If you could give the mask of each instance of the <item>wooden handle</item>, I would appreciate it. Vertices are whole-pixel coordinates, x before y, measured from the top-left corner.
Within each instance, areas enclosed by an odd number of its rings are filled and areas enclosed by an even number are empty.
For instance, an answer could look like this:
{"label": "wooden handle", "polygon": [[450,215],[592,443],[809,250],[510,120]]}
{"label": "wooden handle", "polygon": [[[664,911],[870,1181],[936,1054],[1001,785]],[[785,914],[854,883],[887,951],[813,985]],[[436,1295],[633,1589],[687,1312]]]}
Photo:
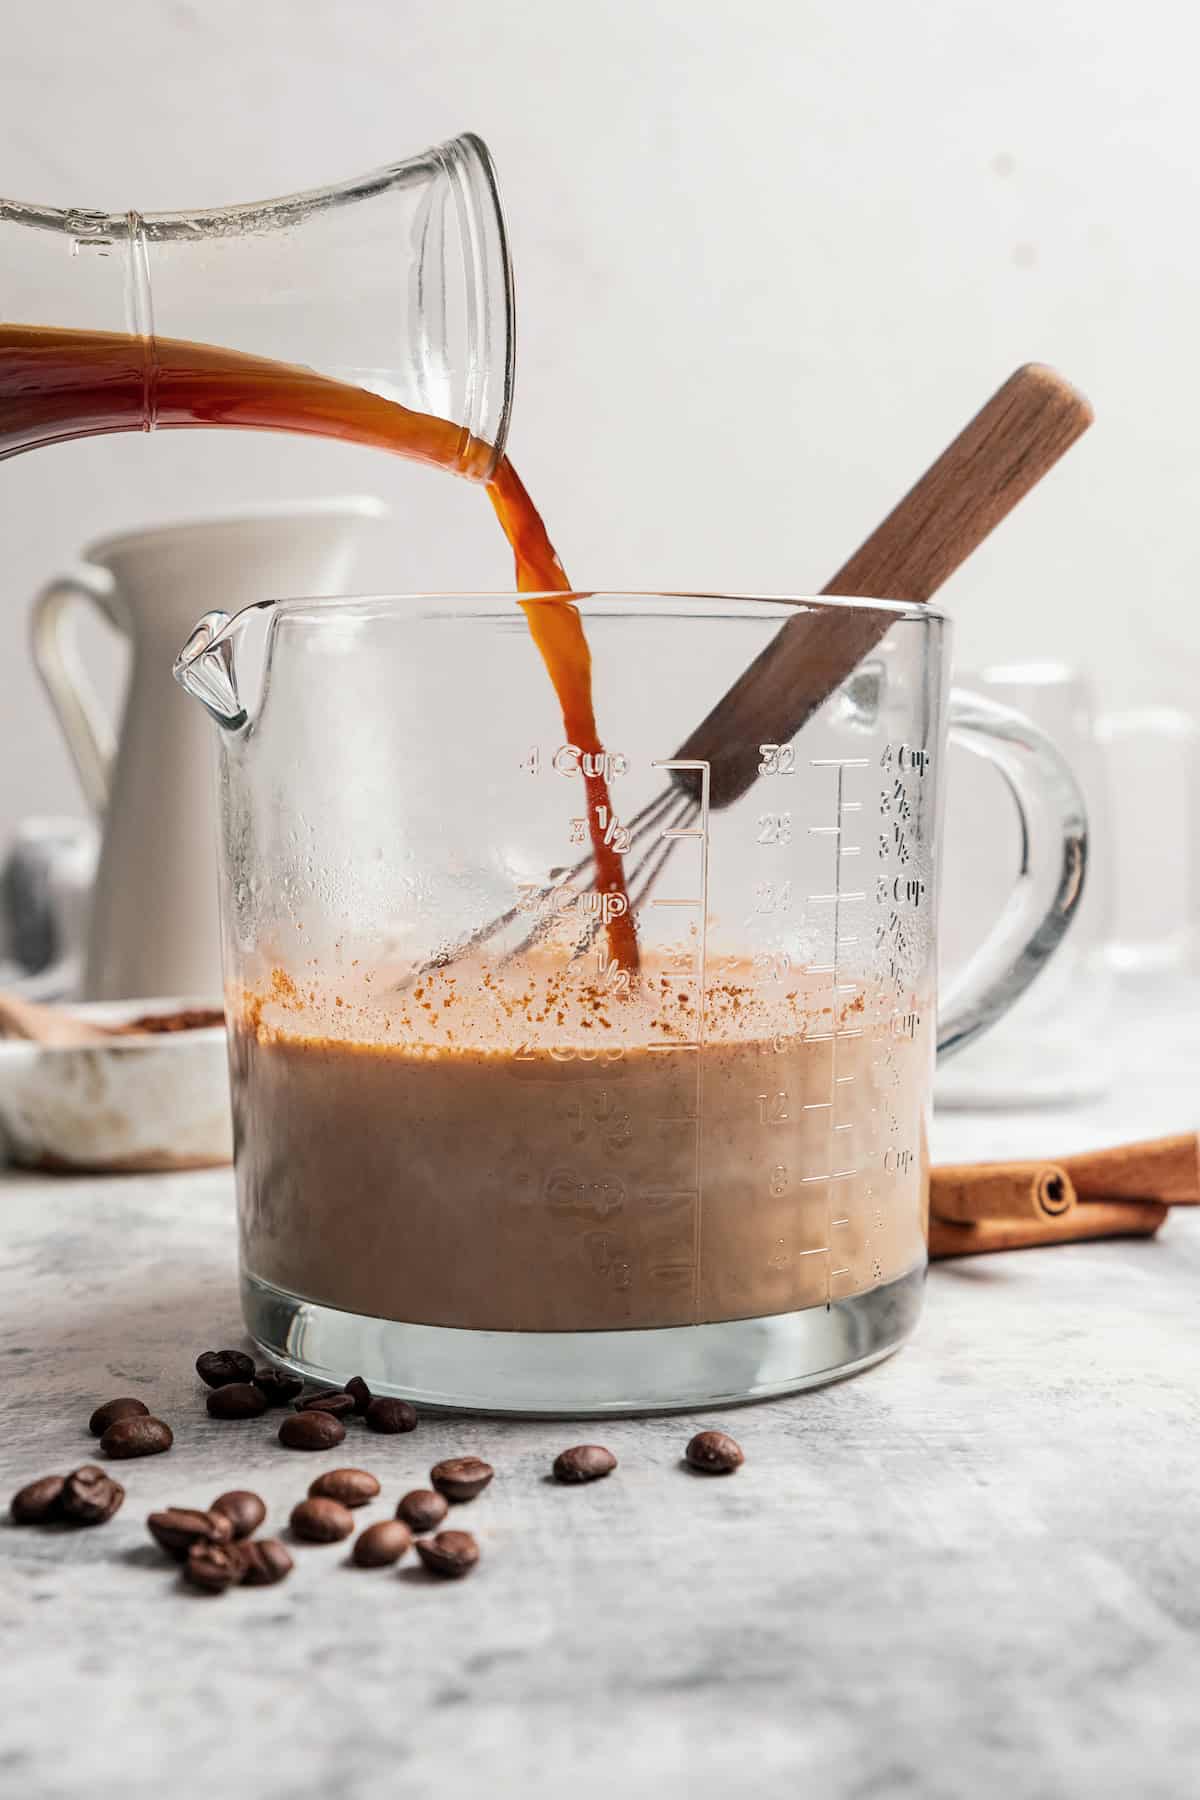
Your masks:
{"label": "wooden handle", "polygon": [[1093,413],[1087,400],[1064,378],[1042,364],[1028,364],[1015,371],[822,590],[824,595],[926,602],[1093,422]]}
{"label": "wooden handle", "polygon": [[112,1040],[113,1028],[80,1018],[55,1006],[30,1001],[14,994],[0,993],[0,1038],[20,1039],[52,1047],[75,1047]]}
{"label": "wooden handle", "polygon": [[[1040,480],[1093,421],[1088,401],[1062,377],[1040,364],[1018,368],[821,591],[824,595],[926,602],[1028,491]],[[886,634],[890,619],[867,611],[798,611],[675,754],[680,759],[701,759],[710,762],[710,803],[719,808],[739,798],[757,778],[760,742],[786,743]]]}

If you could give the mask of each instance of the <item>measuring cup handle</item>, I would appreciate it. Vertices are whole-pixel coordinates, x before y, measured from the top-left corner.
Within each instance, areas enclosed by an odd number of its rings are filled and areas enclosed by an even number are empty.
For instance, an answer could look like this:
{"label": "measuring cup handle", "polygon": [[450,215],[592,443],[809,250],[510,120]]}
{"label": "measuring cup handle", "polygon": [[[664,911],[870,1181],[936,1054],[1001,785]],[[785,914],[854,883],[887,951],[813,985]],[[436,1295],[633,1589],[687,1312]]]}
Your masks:
{"label": "measuring cup handle", "polygon": [[115,583],[105,571],[82,565],[45,586],[34,600],[31,619],[32,658],[64,735],[91,812],[102,816],[107,806],[114,749],[114,730],[92,687],[82,663],[70,618],[78,601],[87,602],[118,630],[126,629],[115,600]]}
{"label": "measuring cup handle", "polygon": [[1020,864],[1014,888],[997,923],[944,997],[938,1015],[938,1054],[940,1058],[963,1048],[1003,1014],[1034,980],[1066,932],[1082,897],[1088,850],[1086,810],[1079,785],[1054,743],[1021,714],[974,694],[956,690],[949,697],[948,739],[991,762],[1005,779],[1017,807],[1021,828]]}

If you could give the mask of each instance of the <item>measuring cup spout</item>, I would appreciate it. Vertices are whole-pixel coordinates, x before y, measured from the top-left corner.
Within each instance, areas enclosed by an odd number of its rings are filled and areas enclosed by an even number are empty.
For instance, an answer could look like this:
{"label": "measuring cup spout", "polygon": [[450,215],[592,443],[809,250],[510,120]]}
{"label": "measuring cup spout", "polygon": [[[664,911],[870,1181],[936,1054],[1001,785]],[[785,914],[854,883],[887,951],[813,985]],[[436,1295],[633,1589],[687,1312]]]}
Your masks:
{"label": "measuring cup spout", "polygon": [[236,651],[246,613],[232,620],[224,611],[207,612],[198,622],[175,660],[172,673],[184,690],[201,703],[221,727],[236,732],[248,723],[248,714],[239,694],[236,673]]}

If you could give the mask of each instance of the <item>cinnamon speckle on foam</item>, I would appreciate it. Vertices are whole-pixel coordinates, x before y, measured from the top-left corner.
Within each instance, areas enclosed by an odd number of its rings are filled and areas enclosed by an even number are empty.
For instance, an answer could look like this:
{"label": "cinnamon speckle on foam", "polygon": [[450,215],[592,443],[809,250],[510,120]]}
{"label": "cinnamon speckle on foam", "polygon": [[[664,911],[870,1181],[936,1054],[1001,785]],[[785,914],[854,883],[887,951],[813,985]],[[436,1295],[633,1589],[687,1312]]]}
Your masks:
{"label": "cinnamon speckle on foam", "polygon": [[[704,989],[673,962],[669,970],[650,966],[630,982],[609,984],[590,963],[544,956],[524,961],[518,970],[499,964],[458,961],[453,970],[428,970],[409,988],[403,971],[377,965],[347,981],[344,969],[336,992],[313,985],[305,997],[287,970],[274,967],[262,988],[247,989],[232,1010],[240,1028],[263,1043],[284,1041],[299,1048],[341,1047],[423,1059],[441,1054],[487,1058],[544,1052],[569,1061],[572,1045],[609,1058],[676,1041],[682,1047],[800,1039],[817,1024],[825,1031],[833,1014],[826,981],[779,992],[775,983],[755,981],[747,962],[723,959],[721,976]],[[870,995],[862,991],[837,1009],[839,1017],[864,1016]],[[602,1053],[595,1045],[597,1031],[606,1037]]]}

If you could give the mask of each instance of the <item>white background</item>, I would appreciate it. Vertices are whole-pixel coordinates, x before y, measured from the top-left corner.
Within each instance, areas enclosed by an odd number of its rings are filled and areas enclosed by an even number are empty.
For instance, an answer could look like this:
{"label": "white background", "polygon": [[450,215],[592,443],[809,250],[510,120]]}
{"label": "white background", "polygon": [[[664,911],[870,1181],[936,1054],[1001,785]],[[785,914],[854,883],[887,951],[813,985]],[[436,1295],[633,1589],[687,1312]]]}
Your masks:
{"label": "white background", "polygon": [[[521,347],[512,449],[577,583],[804,591],[817,587],[998,382],[1023,359],[1053,361],[1090,393],[1096,428],[946,590],[964,662],[1059,655],[1093,670],[1103,699],[1189,702],[1199,657],[1195,343],[1200,307],[1195,57],[1200,31],[1174,0],[1129,7],[1112,0],[928,0],[921,6],[878,0],[621,0],[614,6],[568,0],[348,0],[124,0],[120,7],[52,0],[5,10],[0,78],[0,190],[25,201],[148,209],[250,199],[351,175],[469,127],[485,135],[497,158],[515,250]],[[366,488],[393,503],[399,519],[365,586],[506,586],[508,556],[480,493],[370,453],[270,437],[199,433],[90,441],[12,460],[3,466],[5,652],[0,737],[0,839],[24,813],[82,806],[73,776],[28,666],[24,618],[35,587],[99,533],[257,499]]]}

